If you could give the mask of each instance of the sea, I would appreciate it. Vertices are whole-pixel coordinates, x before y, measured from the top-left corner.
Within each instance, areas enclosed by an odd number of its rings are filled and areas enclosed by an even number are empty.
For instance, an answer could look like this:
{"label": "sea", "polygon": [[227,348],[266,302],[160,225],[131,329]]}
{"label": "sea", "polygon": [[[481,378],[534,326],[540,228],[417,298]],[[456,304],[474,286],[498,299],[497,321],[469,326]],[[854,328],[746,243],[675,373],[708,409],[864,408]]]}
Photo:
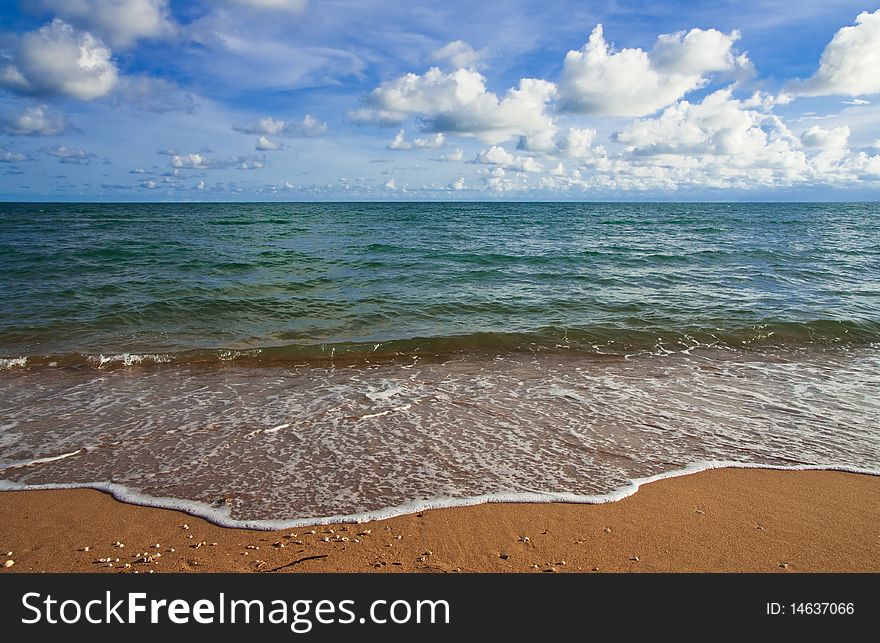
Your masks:
{"label": "sea", "polygon": [[0,489],[91,487],[139,504],[182,509],[223,525],[268,528],[379,518],[437,507],[508,501],[606,502],[634,492],[643,482],[713,467],[821,468],[880,474],[880,203],[507,203],[233,203],[169,204],[0,203]]}

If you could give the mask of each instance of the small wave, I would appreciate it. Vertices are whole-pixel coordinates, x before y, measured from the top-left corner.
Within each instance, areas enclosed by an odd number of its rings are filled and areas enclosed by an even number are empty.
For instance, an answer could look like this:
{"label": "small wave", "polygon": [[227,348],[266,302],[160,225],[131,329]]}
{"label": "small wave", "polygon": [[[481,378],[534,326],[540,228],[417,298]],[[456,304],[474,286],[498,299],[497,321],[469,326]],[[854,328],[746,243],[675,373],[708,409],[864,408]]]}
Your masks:
{"label": "small wave", "polygon": [[[243,349],[224,348],[183,350],[167,352],[91,354],[35,355],[0,358],[0,370],[21,366],[53,366],[66,367],[87,366],[99,369],[170,364],[181,365],[233,364],[243,366],[337,365],[386,363],[419,359],[445,359],[460,354],[575,353],[600,357],[627,357],[638,354],[669,355],[702,349],[752,351],[779,349],[856,347],[880,344],[880,322],[847,320],[816,320],[805,322],[769,322],[727,329],[713,327],[684,329],[600,327],[586,328],[567,328],[549,327],[529,332],[478,332],[458,335],[404,338],[380,341],[309,343],[295,343]],[[395,395],[394,391],[371,391],[365,395],[376,401],[387,395]]]}
{"label": "small wave", "polygon": [[88,362],[95,365],[100,368],[110,365],[130,366],[148,363],[169,363],[173,361],[173,355],[167,354],[143,354],[121,353],[123,354],[105,355],[90,355],[84,357]]}

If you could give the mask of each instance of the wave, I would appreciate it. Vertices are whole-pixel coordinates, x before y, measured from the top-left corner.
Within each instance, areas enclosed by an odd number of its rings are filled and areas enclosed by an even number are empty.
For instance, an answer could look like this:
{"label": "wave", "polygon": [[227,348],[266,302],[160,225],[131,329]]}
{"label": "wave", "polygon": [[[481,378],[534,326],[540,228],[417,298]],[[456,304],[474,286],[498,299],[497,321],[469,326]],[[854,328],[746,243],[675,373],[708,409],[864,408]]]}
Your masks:
{"label": "wave", "polygon": [[748,351],[816,347],[858,347],[880,343],[880,323],[867,321],[816,320],[808,322],[770,322],[735,329],[697,328],[681,331],[603,327],[588,329],[545,328],[532,332],[477,332],[468,334],[375,341],[298,343],[241,349],[226,348],[181,350],[164,352],[78,353],[0,357],[0,370],[28,367],[90,367],[98,369],[166,364],[179,365],[204,365],[233,363],[244,366],[302,365],[376,363],[417,359],[442,359],[464,354],[482,355],[524,353],[571,352],[589,355],[625,357],[645,353],[665,354],[703,349]]}
{"label": "wave", "polygon": [[665,354],[703,349],[754,351],[781,349],[850,347],[869,346],[880,343],[880,323],[871,321],[817,320],[805,322],[770,322],[726,330],[709,327],[676,331],[664,329],[632,329],[613,327],[578,329],[549,327],[532,332],[479,332],[456,335],[371,341],[294,343],[253,348],[182,349],[177,351],[76,353],[0,357],[0,370],[34,367],[89,367],[99,369],[122,367],[160,365],[221,365],[231,363],[242,366],[343,365],[358,363],[378,363],[419,359],[441,359],[462,355],[567,352],[587,355],[626,357],[639,354]]}
{"label": "wave", "polygon": [[634,494],[644,485],[661,480],[722,468],[794,471],[835,471],[865,475],[880,476],[880,470],[859,468],[845,465],[798,465],[790,466],[758,464],[735,461],[702,461],[677,469],[646,477],[630,479],[626,484],[605,494],[584,495],[567,492],[531,492],[486,494],[459,498],[443,497],[408,502],[395,506],[354,514],[306,517],[293,519],[261,519],[241,520],[232,518],[228,507],[217,507],[208,503],[169,497],[152,496],[121,484],[106,482],[42,484],[27,484],[0,479],[0,491],[87,489],[93,489],[107,493],[122,502],[142,506],[176,510],[208,521],[222,527],[262,530],[278,530],[344,523],[359,523],[387,519],[428,510],[496,503],[549,503],[604,504],[621,500]]}

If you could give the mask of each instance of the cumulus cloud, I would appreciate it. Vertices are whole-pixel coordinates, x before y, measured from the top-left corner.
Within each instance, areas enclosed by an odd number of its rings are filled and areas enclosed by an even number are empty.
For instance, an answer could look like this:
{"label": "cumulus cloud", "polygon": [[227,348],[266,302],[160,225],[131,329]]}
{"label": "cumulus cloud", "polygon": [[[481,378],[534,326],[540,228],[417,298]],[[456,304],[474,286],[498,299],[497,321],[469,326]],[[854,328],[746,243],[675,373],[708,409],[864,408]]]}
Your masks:
{"label": "cumulus cloud", "polygon": [[75,26],[97,35],[114,48],[126,48],[131,46],[138,40],[146,38],[156,39],[172,36],[177,29],[170,16],[169,0],[30,0],[27,4],[30,8],[42,11],[58,17]]}
{"label": "cumulus cloud", "polygon": [[637,48],[629,48],[616,51],[606,42],[601,24],[595,27],[587,43],[581,50],[569,51],[565,58],[562,76],[559,86],[559,108],[565,111],[608,116],[642,116],[651,114],[683,97],[687,93],[708,83],[712,72],[731,72],[750,69],[750,64],[745,54],[737,54],[732,47],[740,35],[736,31],[726,34],[714,29],[698,29],[659,36],[652,50],[648,52]]}
{"label": "cumulus cloud", "polygon": [[0,163],[16,163],[29,160],[33,158],[24,153],[14,150],[9,149],[2,145],[0,145]]}
{"label": "cumulus cloud", "polygon": [[273,141],[265,136],[260,136],[257,140],[255,148],[258,151],[279,151],[287,148],[281,141]]}
{"label": "cumulus cloud", "polygon": [[402,128],[386,147],[387,149],[396,150],[425,149],[434,149],[442,147],[445,143],[445,138],[443,133],[437,133],[433,136],[422,138],[417,138],[410,142],[405,139],[405,132]]}
{"label": "cumulus cloud", "polygon": [[847,126],[843,126],[830,129],[824,129],[818,126],[813,126],[801,134],[801,140],[806,147],[827,150],[846,150],[851,129]]}
{"label": "cumulus cloud", "polygon": [[638,120],[617,134],[616,140],[626,145],[627,150],[637,155],[661,155],[666,154],[687,155],[697,159],[701,157],[725,157],[725,163],[731,166],[749,167],[760,166],[796,170],[803,169],[805,160],[798,140],[777,116],[748,108],[749,103],[732,98],[730,88],[709,94],[701,103],[694,104],[684,101],[666,109],[659,117]]}
{"label": "cumulus cloud", "polygon": [[463,177],[459,177],[451,183],[449,184],[448,189],[451,189],[455,191],[459,191],[464,190],[466,186],[465,181]]}
{"label": "cumulus cloud", "polygon": [[12,136],[47,136],[61,134],[73,128],[63,113],[50,111],[46,105],[39,105],[26,108],[22,113],[8,113],[0,117],[0,129],[6,134]]}
{"label": "cumulus cloud", "polygon": [[265,117],[253,123],[233,126],[233,130],[245,134],[269,136],[278,136],[290,138],[299,137],[317,137],[328,133],[328,125],[307,113],[301,121],[288,121]]}
{"label": "cumulus cloud", "polygon": [[93,159],[98,158],[96,154],[88,152],[80,148],[71,148],[60,144],[59,146],[46,150],[45,153],[51,156],[58,158],[60,163],[86,165],[90,163]]}
{"label": "cumulus cloud", "polygon": [[382,84],[371,92],[367,99],[368,108],[351,113],[349,117],[358,122],[370,121],[382,124],[400,124],[412,116],[419,116],[426,131],[477,137],[491,144],[496,144],[520,135],[535,135],[555,129],[552,119],[546,110],[547,103],[555,93],[555,84],[537,79],[521,79],[517,88],[509,89],[502,98],[487,90],[485,77],[473,69],[460,69],[446,74],[434,66],[422,75],[410,73]]}
{"label": "cumulus cloud", "polygon": [[598,132],[592,128],[570,128],[566,131],[556,132],[548,132],[541,136],[524,136],[519,139],[518,149],[534,152],[541,152],[551,155],[572,158],[584,158],[593,153],[592,147]]}
{"label": "cumulus cloud", "polygon": [[432,54],[432,59],[439,62],[446,62],[453,68],[477,68],[482,59],[485,55],[485,50],[476,51],[469,45],[463,41],[459,40],[455,40],[436,50]]}
{"label": "cumulus cloud", "polygon": [[557,154],[563,156],[573,158],[579,158],[586,157],[590,151],[597,135],[597,131],[592,128],[570,128],[565,135],[560,137],[556,142]]}
{"label": "cumulus cloud", "polygon": [[489,164],[521,172],[539,172],[543,171],[543,167],[532,157],[527,156],[515,155],[498,146],[493,146],[488,149],[479,153],[476,157],[474,162],[481,164]]}
{"label": "cumulus cloud", "polygon": [[208,152],[186,153],[175,153],[169,153],[171,166],[175,171],[183,169],[187,170],[194,169],[204,170],[215,169],[235,169],[244,170],[261,169],[268,165],[265,157],[249,156],[235,156],[223,159],[212,158]]}
{"label": "cumulus cloud", "polygon": [[801,95],[840,95],[857,96],[880,93],[880,9],[872,13],[864,12],[858,15],[855,25],[841,28],[826,47],[821,56],[818,70],[814,76],[804,81],[796,81],[791,84],[791,90]]}
{"label": "cumulus cloud", "polygon": [[455,149],[447,153],[439,156],[438,160],[443,161],[462,161],[464,158],[464,151],[460,148],[455,148]]}
{"label": "cumulus cloud", "polygon": [[0,86],[17,93],[29,95],[61,96],[84,100],[91,100],[107,95],[114,87],[118,78],[117,68],[111,59],[111,52],[100,39],[87,32],[80,32],[58,18],[38,30],[24,34],[17,42],[12,55],[12,63],[0,68]]}

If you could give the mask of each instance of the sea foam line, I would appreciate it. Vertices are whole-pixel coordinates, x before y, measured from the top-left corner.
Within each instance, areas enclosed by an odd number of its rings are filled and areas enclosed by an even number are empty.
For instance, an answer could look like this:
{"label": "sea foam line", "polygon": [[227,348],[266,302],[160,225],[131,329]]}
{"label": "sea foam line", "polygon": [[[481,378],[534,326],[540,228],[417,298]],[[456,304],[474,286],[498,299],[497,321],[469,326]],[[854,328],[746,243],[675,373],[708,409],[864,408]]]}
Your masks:
{"label": "sea foam line", "polygon": [[29,460],[19,461],[15,461],[4,465],[0,465],[0,471],[5,470],[40,465],[64,459],[87,452],[89,450],[86,446],[79,449],[55,456],[50,456]]}
{"label": "sea foam line", "polygon": [[202,502],[150,495],[123,485],[111,482],[28,484],[0,479],[0,491],[92,489],[108,493],[121,502],[141,506],[175,510],[203,519],[222,527],[271,531],[343,523],[353,524],[386,519],[429,510],[480,505],[494,503],[545,503],[604,504],[618,501],[635,494],[641,486],[654,482],[715,469],[757,469],[791,471],[835,471],[865,475],[880,476],[880,469],[866,469],[844,465],[768,465],[730,461],[701,461],[682,468],[646,477],[630,479],[627,484],[606,494],[586,495],[563,492],[529,492],[480,495],[460,498],[439,497],[429,500],[413,501],[381,509],[352,514],[324,516],[282,520],[267,519],[241,520],[230,518],[230,507],[217,508]]}

